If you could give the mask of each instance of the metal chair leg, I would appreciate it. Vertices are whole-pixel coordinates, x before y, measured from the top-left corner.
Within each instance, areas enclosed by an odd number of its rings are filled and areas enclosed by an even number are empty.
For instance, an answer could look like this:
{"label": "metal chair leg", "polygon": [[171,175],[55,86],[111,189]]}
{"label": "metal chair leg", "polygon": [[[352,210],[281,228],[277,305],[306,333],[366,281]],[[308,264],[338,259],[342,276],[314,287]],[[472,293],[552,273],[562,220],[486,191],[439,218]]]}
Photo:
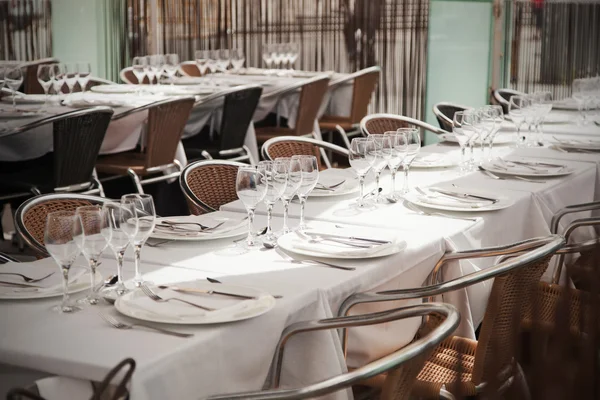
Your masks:
{"label": "metal chair leg", "polygon": [[137,191],[140,194],[144,194],[144,193],[140,179],[133,169],[129,168],[127,172],[129,174],[133,181]]}

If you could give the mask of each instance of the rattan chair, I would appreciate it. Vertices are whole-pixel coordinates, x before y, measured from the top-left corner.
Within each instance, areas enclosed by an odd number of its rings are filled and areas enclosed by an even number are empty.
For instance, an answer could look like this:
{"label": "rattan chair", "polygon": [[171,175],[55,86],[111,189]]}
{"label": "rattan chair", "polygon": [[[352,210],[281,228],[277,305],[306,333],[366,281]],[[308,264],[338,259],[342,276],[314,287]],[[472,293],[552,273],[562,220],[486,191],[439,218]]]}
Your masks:
{"label": "rattan chair", "polygon": [[30,168],[20,171],[0,174],[0,182],[15,193],[26,191],[36,194],[56,192],[79,192],[104,195],[102,186],[96,176],[94,167],[107,129],[114,111],[108,107],[95,107],[77,110],[68,113],[53,122],[53,151],[50,165],[42,164],[35,164]]}
{"label": "rattan chair", "polygon": [[[247,161],[251,164],[255,164],[257,160],[254,160],[248,147],[244,144],[247,132],[262,94],[262,87],[254,85],[248,85],[246,86],[241,86],[226,92],[222,108],[222,113],[221,122],[215,145],[211,147],[199,148],[192,148],[185,146],[186,155],[189,160],[197,160],[202,158],[209,159],[227,159],[231,161]],[[216,100],[212,98],[208,100],[204,99],[202,103]]]}
{"label": "rattan chair", "polygon": [[381,70],[379,66],[368,67],[347,76],[333,81],[329,85],[329,91],[332,92],[349,82],[353,81],[353,91],[352,95],[350,116],[323,115],[319,120],[319,125],[322,132],[338,132],[345,143],[349,143],[349,138],[360,134],[359,123],[367,114],[370,101],[380,78]]}
{"label": "rattan chair", "polygon": [[27,245],[31,247],[37,254],[43,257],[49,256],[45,248],[44,241],[44,232],[46,224],[47,215],[52,212],[59,211],[75,211],[78,206],[101,205],[110,200],[101,197],[79,194],[45,194],[28,199],[19,206],[15,214],[15,224],[17,232]]}
{"label": "rattan chair", "polygon": [[247,164],[226,160],[202,160],[188,165],[182,172],[180,178],[180,186],[185,196],[191,213],[197,215],[217,211],[221,205],[237,200],[236,183],[237,172],[239,167],[247,166]]}
{"label": "rattan chair", "polygon": [[454,114],[459,111],[464,111],[471,108],[471,107],[455,104],[453,103],[441,102],[433,105],[433,112],[439,124],[440,128],[448,132],[452,132],[453,128],[453,122]]}
{"label": "rattan chair", "polygon": [[[181,169],[181,165],[175,158],[177,147],[195,101],[192,97],[175,98],[156,102],[148,110],[148,118],[146,126],[146,143],[145,148],[138,152],[128,152],[99,157],[96,166],[98,172],[116,175],[130,176],[138,193],[144,193],[143,185],[175,178],[179,176]],[[176,168],[176,172],[167,172],[171,168]],[[146,178],[140,180],[140,176]]]}
{"label": "rattan chair", "polygon": [[389,114],[373,114],[363,118],[360,124],[361,130],[365,135],[374,134],[382,134],[388,131],[395,131],[399,128],[411,127],[417,127],[421,129],[421,139],[424,135],[424,131],[429,131],[435,134],[443,134],[448,132],[419,120],[399,115]]}
{"label": "rattan chair", "polygon": [[196,62],[194,61],[185,61],[181,63],[180,64],[178,70],[179,73],[183,76],[196,77],[198,77],[202,76]]}
{"label": "rattan chair", "polygon": [[7,254],[3,253],[0,252],[0,264],[4,264],[10,262],[18,262],[20,261]]}
{"label": "rattan chair", "polygon": [[[350,317],[322,319],[317,321],[308,321],[296,323],[285,329],[277,346],[271,372],[270,390],[212,396],[207,399],[214,400],[237,399],[276,399],[280,400],[303,399],[310,399],[339,391],[383,372],[388,372],[392,378],[384,388],[380,399],[385,400],[400,400],[409,399],[412,384],[424,362],[435,347],[452,333],[458,325],[460,317],[455,308],[446,304],[431,303],[396,309],[383,312]],[[285,345],[291,337],[301,333],[352,327],[366,326],[390,322],[415,317],[423,317],[429,315],[434,315],[443,319],[441,323],[421,338],[391,354],[353,371],[329,378],[302,388],[288,389],[278,389]]]}
{"label": "rattan chair", "polygon": [[[133,71],[132,67],[126,67],[120,71],[119,76],[122,81],[127,84],[139,84],[139,82]],[[144,76],[142,83],[145,84],[149,84],[150,82],[148,76]],[[157,83],[157,79],[153,78],[152,82],[153,84]]]}
{"label": "rattan chair", "polygon": [[[136,368],[136,364],[134,360],[130,358],[126,358],[109,371],[109,372],[101,382],[92,382],[94,393],[90,400],[125,400],[129,397],[127,387]],[[18,388],[10,390],[7,394],[7,400],[20,400],[24,399],[39,400],[46,400],[40,394],[36,384],[27,389]],[[61,379],[61,377],[50,377],[44,379]],[[118,381],[114,384],[110,383],[118,377]]]}
{"label": "rattan chair", "polygon": [[[263,98],[274,96],[282,98],[289,94],[300,90],[300,97],[298,105],[297,115],[294,128],[276,126],[262,127],[256,128],[256,135],[258,143],[263,143],[271,138],[279,136],[314,136],[314,125],[328,89],[329,80],[329,76],[320,75],[297,84],[289,86],[280,90],[266,94]],[[278,109],[278,103],[275,108]]]}
{"label": "rattan chair", "polygon": [[310,138],[290,136],[283,136],[281,137],[273,138],[264,143],[261,150],[263,158],[267,160],[273,160],[278,157],[290,157],[294,155],[313,155],[317,157],[319,168],[320,170],[332,167],[330,160],[327,156],[326,151],[330,151],[343,156],[347,158],[349,154],[348,150],[342,147],[323,141]]}
{"label": "rattan chair", "polygon": [[505,89],[499,89],[493,90],[491,98],[492,102],[493,103],[501,106],[505,115],[508,115],[509,111],[509,107],[510,98],[515,95],[525,95],[525,93],[511,89],[503,88]]}
{"label": "rattan chair", "polygon": [[24,93],[29,94],[44,94],[44,91],[42,87],[37,78],[37,72],[38,66],[43,65],[58,63],[58,59],[54,58],[45,58],[43,59],[35,60],[23,63],[19,66],[23,69],[24,77]]}
{"label": "rattan chair", "polygon": [[[382,302],[424,298],[431,300],[436,296],[467,287],[486,280],[494,278],[493,284],[478,341],[455,336],[444,341],[427,361],[413,388],[413,394],[418,397],[429,398],[451,398],[442,391],[444,387],[453,394],[463,396],[476,396],[495,384],[494,388],[503,391],[509,389],[528,391],[519,365],[515,362],[517,354],[516,346],[523,309],[531,302],[535,289],[553,254],[565,244],[563,236],[551,235],[545,238],[532,239],[510,245],[481,249],[446,253],[437,263],[426,286],[420,288],[355,294],[344,301],[337,315],[346,316],[354,305],[365,303]],[[508,255],[516,256],[494,266],[439,284],[441,270],[450,261]],[[427,322],[421,329],[421,333],[429,330]],[[342,337],[345,352],[346,340],[344,331]]]}

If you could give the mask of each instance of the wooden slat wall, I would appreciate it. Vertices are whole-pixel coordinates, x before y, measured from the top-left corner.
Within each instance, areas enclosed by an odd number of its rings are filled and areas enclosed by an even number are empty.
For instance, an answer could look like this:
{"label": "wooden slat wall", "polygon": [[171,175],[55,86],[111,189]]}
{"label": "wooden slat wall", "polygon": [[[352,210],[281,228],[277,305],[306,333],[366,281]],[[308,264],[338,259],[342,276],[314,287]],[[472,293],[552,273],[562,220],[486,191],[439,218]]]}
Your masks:
{"label": "wooden slat wall", "polygon": [[17,60],[28,61],[52,56],[51,23],[51,0],[0,0],[0,60]]}

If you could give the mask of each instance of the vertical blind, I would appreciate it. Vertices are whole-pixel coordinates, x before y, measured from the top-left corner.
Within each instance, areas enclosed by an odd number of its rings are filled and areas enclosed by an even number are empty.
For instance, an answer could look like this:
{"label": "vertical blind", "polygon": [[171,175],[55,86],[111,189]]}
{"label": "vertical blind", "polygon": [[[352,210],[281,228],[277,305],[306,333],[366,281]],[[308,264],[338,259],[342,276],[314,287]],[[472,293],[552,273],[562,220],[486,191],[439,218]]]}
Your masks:
{"label": "vertical blind", "polygon": [[[261,66],[261,48],[263,43],[295,42],[300,44],[301,52],[297,67],[305,70],[350,72],[374,65],[381,65],[383,72],[372,111],[390,112],[421,118],[424,107],[429,0],[169,0],[156,0],[157,9],[151,9],[149,0],[127,0],[127,30],[131,56],[149,54],[155,51],[149,45],[164,53],[177,53],[182,60],[191,60],[198,49],[243,48],[248,66]],[[156,24],[151,22],[155,12]]]}
{"label": "vertical blind", "polygon": [[0,60],[15,60],[28,61],[52,56],[51,23],[51,0],[0,0]]}

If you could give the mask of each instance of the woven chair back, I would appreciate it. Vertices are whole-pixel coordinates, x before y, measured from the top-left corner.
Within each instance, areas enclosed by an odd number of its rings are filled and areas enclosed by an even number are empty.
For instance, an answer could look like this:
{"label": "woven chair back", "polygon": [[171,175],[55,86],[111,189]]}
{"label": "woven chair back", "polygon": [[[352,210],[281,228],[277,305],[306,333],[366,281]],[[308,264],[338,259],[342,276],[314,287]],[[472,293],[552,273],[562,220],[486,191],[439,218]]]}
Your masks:
{"label": "woven chair back", "polygon": [[400,128],[406,128],[410,126],[407,122],[397,119],[385,117],[380,118],[374,118],[366,122],[364,126],[367,135],[374,134],[383,134],[389,131],[395,131]]}
{"label": "woven chair back", "polygon": [[65,118],[54,122],[53,128],[54,187],[63,187],[81,183],[90,182],[100,149],[113,114],[111,109],[104,108],[94,111],[93,109],[74,116]]}
{"label": "woven chair back", "polygon": [[294,130],[296,135],[299,136],[312,135],[314,128],[314,124],[328,89],[329,78],[322,78],[302,86],[298,108],[297,116]]}
{"label": "woven chair back", "polygon": [[[459,111],[463,111],[467,108],[448,104],[438,104],[434,107],[434,113],[440,127],[441,128],[449,132],[453,132],[453,126],[452,122],[454,117],[454,114]],[[437,108],[439,112],[435,112]]]}
{"label": "woven chair back", "polygon": [[254,87],[233,92],[225,95],[222,119],[219,135],[219,149],[224,150],[241,148],[244,144],[247,131],[259,102],[262,92],[262,87]]}
{"label": "woven chair back", "polygon": [[379,80],[380,74],[380,70],[377,70],[360,75],[354,81],[350,119],[352,124],[360,123],[358,122],[368,114],[368,107],[373,93]]}
{"label": "woven chair back", "polygon": [[268,154],[273,160],[279,157],[291,157],[295,155],[311,155],[316,157],[317,159],[319,170],[325,169],[321,157],[318,146],[308,143],[298,142],[292,140],[288,141],[281,141],[270,145],[268,149]]}
{"label": "woven chair back", "polygon": [[179,67],[181,73],[187,76],[194,77],[198,77],[202,76],[195,62],[194,63],[190,62],[182,62]]}
{"label": "woven chair back", "polygon": [[194,98],[183,98],[181,99],[163,101],[153,106],[149,109],[149,113],[147,127],[147,136],[145,152],[146,156],[145,161],[145,167],[149,168],[171,164],[173,163],[178,145],[194,104]]}

